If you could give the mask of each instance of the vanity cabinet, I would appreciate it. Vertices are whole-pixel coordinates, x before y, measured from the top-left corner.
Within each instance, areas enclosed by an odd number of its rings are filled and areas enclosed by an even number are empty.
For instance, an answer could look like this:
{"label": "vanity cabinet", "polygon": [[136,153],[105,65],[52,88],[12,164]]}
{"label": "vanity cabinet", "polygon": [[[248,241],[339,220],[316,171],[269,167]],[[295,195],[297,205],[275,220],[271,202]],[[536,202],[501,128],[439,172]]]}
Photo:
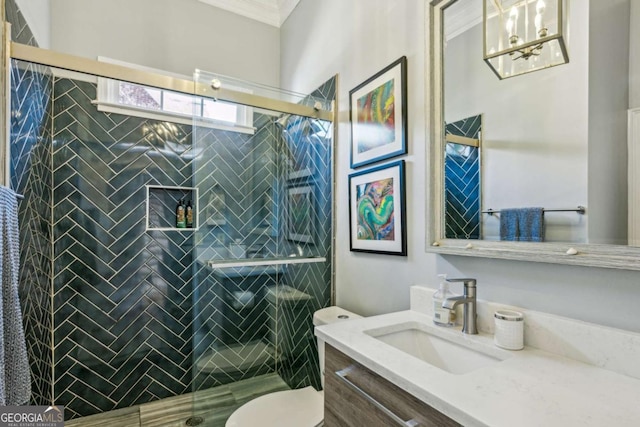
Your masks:
{"label": "vanity cabinet", "polygon": [[326,427],[359,427],[363,426],[372,427],[406,426],[437,427],[460,426],[461,425],[355,361],[343,353],[325,343],[325,359],[324,418]]}

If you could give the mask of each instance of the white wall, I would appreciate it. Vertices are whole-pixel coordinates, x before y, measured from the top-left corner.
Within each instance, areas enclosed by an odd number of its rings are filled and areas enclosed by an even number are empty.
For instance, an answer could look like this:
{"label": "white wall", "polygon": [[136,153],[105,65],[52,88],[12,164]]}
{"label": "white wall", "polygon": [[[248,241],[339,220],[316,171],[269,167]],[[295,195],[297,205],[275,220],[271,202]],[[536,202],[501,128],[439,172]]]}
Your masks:
{"label": "white wall", "polygon": [[51,49],[94,59],[99,55],[191,76],[196,68],[275,87],[279,87],[279,29],[205,4],[195,0],[56,0],[51,10]]}
{"label": "white wall", "polygon": [[[501,302],[640,332],[640,272],[614,270],[436,255],[425,252],[425,185],[427,178],[424,173],[428,130],[425,121],[428,113],[425,96],[425,50],[424,41],[426,0],[302,0],[281,29],[281,80],[286,88],[306,92],[336,73],[340,73],[339,106],[340,116],[336,157],[337,179],[336,269],[337,303],[364,315],[370,315],[408,308],[409,287],[414,284],[436,285],[436,273],[446,273],[453,276],[469,276],[478,278],[479,298]],[[409,254],[407,258],[349,252],[348,204],[349,144],[348,91],[377,71],[402,55],[407,55],[409,67],[409,155],[404,157],[407,162],[407,220]]]}
{"label": "white wall", "polygon": [[17,4],[32,32],[40,48],[50,48],[51,28],[50,23],[51,0],[16,0],[16,4]]}
{"label": "white wall", "polygon": [[[563,65],[500,81],[482,58],[483,42],[481,24],[476,25],[465,32],[447,41],[445,52],[445,121],[449,123],[479,114],[483,115],[482,143],[482,195],[483,209],[499,210],[503,208],[535,206],[560,209],[587,205],[588,107],[589,103],[588,80],[588,3],[580,0],[571,9],[570,63]],[[574,212],[545,213],[545,241],[587,242],[587,218]],[[499,240],[499,216],[482,215],[484,239]]]}
{"label": "white wall", "polygon": [[640,107],[640,2],[636,1],[631,1],[630,10],[630,17],[631,21],[630,28],[630,73],[631,77],[630,88],[630,99],[629,108],[636,108]]}

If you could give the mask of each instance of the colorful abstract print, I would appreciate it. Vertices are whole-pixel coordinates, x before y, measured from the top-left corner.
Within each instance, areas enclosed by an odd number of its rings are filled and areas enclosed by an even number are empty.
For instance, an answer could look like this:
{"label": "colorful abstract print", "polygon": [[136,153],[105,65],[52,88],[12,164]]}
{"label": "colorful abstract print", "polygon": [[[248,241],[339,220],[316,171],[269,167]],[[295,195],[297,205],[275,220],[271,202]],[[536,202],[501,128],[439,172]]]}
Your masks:
{"label": "colorful abstract print", "polygon": [[357,228],[358,226],[357,236],[358,240],[395,241],[394,218],[394,209],[393,178],[390,178],[359,185],[357,186],[357,205],[358,211]]}
{"label": "colorful abstract print", "polygon": [[395,142],[395,118],[394,79],[392,79],[358,99],[357,104],[357,124],[364,127],[363,136],[357,142],[357,149],[359,154],[381,146]]}

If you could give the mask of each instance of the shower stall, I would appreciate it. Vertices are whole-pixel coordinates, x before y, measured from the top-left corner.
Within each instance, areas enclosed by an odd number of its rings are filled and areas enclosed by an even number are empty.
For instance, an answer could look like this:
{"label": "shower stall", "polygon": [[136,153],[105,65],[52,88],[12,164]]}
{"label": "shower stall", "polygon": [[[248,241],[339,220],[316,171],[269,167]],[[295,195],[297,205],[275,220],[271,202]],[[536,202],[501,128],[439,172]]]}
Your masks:
{"label": "shower stall", "polygon": [[[201,71],[169,88],[158,85],[158,76],[137,73],[135,78],[110,79],[111,75],[86,71],[100,66],[84,60],[77,65],[27,46],[28,27],[17,28],[19,10],[8,10],[14,39],[11,63],[10,179],[12,188],[25,196],[20,205],[21,273],[20,288],[32,377],[32,405],[64,405],[66,421],[89,420],[112,413],[125,424],[137,419],[141,425],[222,424],[235,408],[262,393],[311,385],[320,387],[311,317],[314,311],[331,303],[332,282],[333,114],[336,78],[332,78],[308,96],[265,88]],[[176,207],[190,205],[193,220],[188,228],[177,223]],[[108,68],[125,74],[125,67]]]}

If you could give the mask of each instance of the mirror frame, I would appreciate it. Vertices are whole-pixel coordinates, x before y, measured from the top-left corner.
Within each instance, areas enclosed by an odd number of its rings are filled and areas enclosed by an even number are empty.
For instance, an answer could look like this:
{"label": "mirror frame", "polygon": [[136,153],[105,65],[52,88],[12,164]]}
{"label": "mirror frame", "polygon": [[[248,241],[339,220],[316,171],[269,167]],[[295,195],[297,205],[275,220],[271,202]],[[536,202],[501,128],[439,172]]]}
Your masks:
{"label": "mirror frame", "polygon": [[470,240],[445,238],[444,219],[444,110],[443,76],[444,72],[443,49],[443,10],[457,0],[431,0],[428,4],[426,22],[428,27],[426,31],[427,66],[426,97],[429,101],[429,114],[427,138],[428,147],[426,161],[427,196],[426,201],[426,251],[443,255],[450,255],[571,265],[632,270],[640,270],[640,247],[617,245],[578,243],[546,243]]}

